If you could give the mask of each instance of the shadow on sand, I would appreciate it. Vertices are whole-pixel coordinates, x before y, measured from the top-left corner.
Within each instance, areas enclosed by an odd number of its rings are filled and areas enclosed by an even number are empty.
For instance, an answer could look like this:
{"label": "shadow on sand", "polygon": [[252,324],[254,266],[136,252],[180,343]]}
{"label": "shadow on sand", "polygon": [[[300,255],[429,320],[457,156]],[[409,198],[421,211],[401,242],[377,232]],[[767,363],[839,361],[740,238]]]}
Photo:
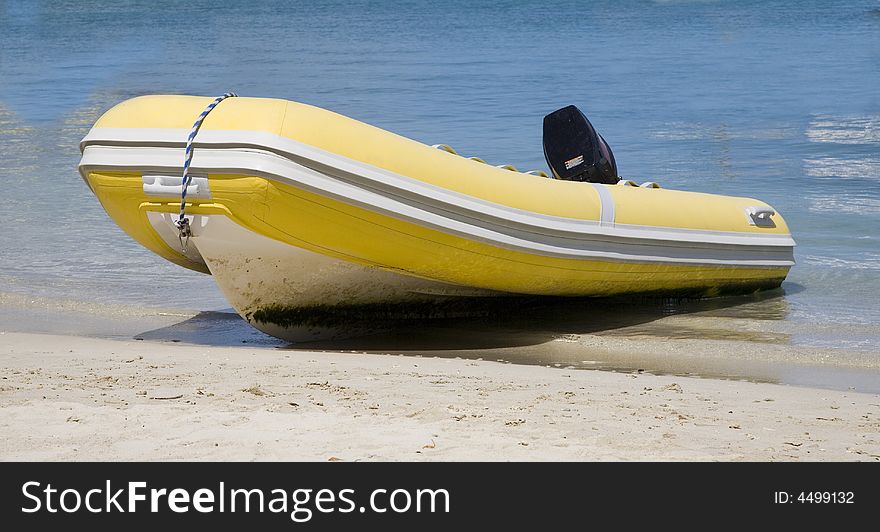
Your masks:
{"label": "shadow on sand", "polygon": [[[810,353],[796,353],[788,359],[785,350],[773,350],[768,344],[791,346],[791,335],[782,331],[785,327],[770,324],[788,318],[789,308],[784,296],[802,291],[804,287],[786,282],[781,289],[745,295],[707,299],[630,298],[626,299],[555,299],[509,298],[501,308],[495,302],[485,309],[475,308],[475,315],[469,317],[372,321],[341,326],[347,336],[292,344],[257,331],[232,311],[203,312],[187,320],[137,335],[144,340],[182,342],[199,345],[271,348],[289,351],[324,351],[481,360],[572,369],[590,369],[747,380],[879,393],[876,371],[853,367],[836,367],[810,359]],[[739,343],[672,341],[668,340],[732,340]]]}
{"label": "shadow on sand", "polygon": [[[185,321],[137,335],[141,340],[174,341],[213,346],[240,346],[244,344],[300,350],[325,350],[438,355],[496,349],[536,346],[569,335],[603,334],[644,335],[672,338],[706,336],[707,330],[689,331],[685,328],[651,326],[659,319],[674,315],[700,314],[704,316],[747,318],[761,320],[783,320],[788,312],[783,294],[799,291],[801,287],[787,283],[785,288],[741,296],[706,299],[628,298],[599,299],[506,298],[500,306],[497,300],[487,303],[475,300],[472,315],[465,317],[421,319],[392,319],[346,322],[326,339],[292,343],[274,338],[254,329],[231,310],[203,312]],[[752,334],[731,330],[715,331],[713,338],[763,341]]]}

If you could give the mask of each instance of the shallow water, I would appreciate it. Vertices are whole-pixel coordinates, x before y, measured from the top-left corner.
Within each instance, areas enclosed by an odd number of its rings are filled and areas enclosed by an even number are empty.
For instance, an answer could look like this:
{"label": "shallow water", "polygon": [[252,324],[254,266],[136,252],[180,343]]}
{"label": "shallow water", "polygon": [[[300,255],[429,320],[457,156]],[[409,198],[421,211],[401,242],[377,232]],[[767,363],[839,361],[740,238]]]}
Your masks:
{"label": "shallow water", "polygon": [[[123,99],[146,93],[218,94],[230,89],[245,95],[287,98],[326,107],[425,142],[450,144],[462,153],[524,168],[544,168],[540,139],[542,115],[571,102],[581,107],[612,145],[622,174],[640,181],[656,180],[666,187],[759,197],[784,213],[798,242],[797,262],[782,293],[766,303],[723,304],[709,327],[703,314],[682,311],[688,303],[668,302],[669,312],[691,317],[672,322],[656,318],[637,328],[608,328],[616,333],[683,338],[743,337],[742,324],[753,330],[749,341],[877,352],[880,317],[880,236],[880,19],[876,2],[496,2],[477,8],[466,2],[278,2],[149,2],[0,2],[0,181],[5,187],[0,206],[5,226],[0,235],[0,291],[39,301],[68,300],[109,309],[131,306],[207,310],[228,306],[210,278],[168,264],[131,241],[109,220],[77,174],[78,142],[101,112]],[[577,333],[581,325],[551,314],[539,328],[560,335]],[[616,309],[624,319],[652,314],[637,303]]]}

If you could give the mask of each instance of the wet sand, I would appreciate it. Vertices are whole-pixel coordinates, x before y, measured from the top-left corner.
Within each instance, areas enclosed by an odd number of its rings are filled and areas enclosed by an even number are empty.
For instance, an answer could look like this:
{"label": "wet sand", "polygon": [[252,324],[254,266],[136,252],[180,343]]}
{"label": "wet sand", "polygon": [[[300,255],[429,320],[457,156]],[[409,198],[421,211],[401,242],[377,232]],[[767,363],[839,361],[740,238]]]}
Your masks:
{"label": "wet sand", "polygon": [[0,337],[0,458],[12,460],[477,460],[880,460],[880,395],[732,380],[551,368],[476,360],[293,350],[283,348],[212,346],[5,332]]}
{"label": "wet sand", "polygon": [[[382,324],[367,336],[338,336],[295,346],[260,333],[232,313],[93,306],[0,293],[0,460],[275,460],[880,460],[880,355],[875,348],[829,348],[801,343],[800,338],[823,333],[820,325],[790,323],[778,298],[769,297],[678,303],[575,305],[523,308],[502,317]],[[852,331],[830,325],[835,335],[865,338],[878,333],[857,323]]]}

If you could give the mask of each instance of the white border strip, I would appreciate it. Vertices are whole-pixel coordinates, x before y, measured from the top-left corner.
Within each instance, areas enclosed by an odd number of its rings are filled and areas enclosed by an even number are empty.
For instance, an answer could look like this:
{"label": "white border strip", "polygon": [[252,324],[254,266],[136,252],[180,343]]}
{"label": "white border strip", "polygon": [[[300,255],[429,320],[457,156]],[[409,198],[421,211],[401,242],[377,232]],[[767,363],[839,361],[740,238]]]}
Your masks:
{"label": "white border strip", "polygon": [[[668,239],[636,239],[597,232],[595,223],[591,226],[566,218],[558,218],[553,227],[545,225],[545,216],[535,220],[525,220],[518,226],[496,222],[492,216],[469,216],[465,213],[446,211],[340,180],[276,154],[254,149],[230,148],[220,149],[203,148],[196,150],[192,163],[193,171],[204,173],[246,173],[293,184],[298,187],[396,218],[467,238],[518,251],[565,258],[588,258],[630,262],[729,265],[761,267],[787,267],[793,264],[791,247],[760,245],[752,239],[750,245]],[[85,176],[96,169],[150,172],[161,172],[175,169],[180,166],[179,148],[123,147],[109,147],[89,145],[84,151],[79,171]],[[590,227],[593,231],[583,231],[583,227]]]}
{"label": "white border strip", "polygon": [[[614,224],[613,198],[607,198],[611,208],[603,208],[603,220],[597,221],[568,218],[536,213],[496,203],[453,191],[404,176],[287,138],[261,131],[221,131],[207,130],[199,133],[195,146],[205,148],[250,148],[275,153],[304,166],[318,170],[335,178],[355,183],[359,186],[379,190],[384,194],[406,198],[452,212],[464,213],[468,216],[494,218],[496,223],[537,227],[543,229],[618,237],[743,245],[755,245],[792,247],[796,244],[790,235],[745,233],[740,232]],[[114,146],[138,146],[175,147],[184,145],[187,129],[135,128],[95,128],[88,133],[81,143],[81,150],[93,145]],[[601,197],[601,190],[607,185],[594,185]]]}

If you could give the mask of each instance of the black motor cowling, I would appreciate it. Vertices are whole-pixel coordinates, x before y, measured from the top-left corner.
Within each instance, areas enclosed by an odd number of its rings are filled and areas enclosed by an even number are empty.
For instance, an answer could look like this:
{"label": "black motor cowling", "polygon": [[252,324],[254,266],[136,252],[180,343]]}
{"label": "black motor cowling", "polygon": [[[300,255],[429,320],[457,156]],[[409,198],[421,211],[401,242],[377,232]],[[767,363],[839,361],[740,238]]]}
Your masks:
{"label": "black motor cowling", "polygon": [[545,115],[543,122],[543,144],[545,157],[552,172],[557,179],[598,183],[615,184],[619,181],[615,159],[610,148],[603,138],[595,130],[583,113],[574,104]]}

